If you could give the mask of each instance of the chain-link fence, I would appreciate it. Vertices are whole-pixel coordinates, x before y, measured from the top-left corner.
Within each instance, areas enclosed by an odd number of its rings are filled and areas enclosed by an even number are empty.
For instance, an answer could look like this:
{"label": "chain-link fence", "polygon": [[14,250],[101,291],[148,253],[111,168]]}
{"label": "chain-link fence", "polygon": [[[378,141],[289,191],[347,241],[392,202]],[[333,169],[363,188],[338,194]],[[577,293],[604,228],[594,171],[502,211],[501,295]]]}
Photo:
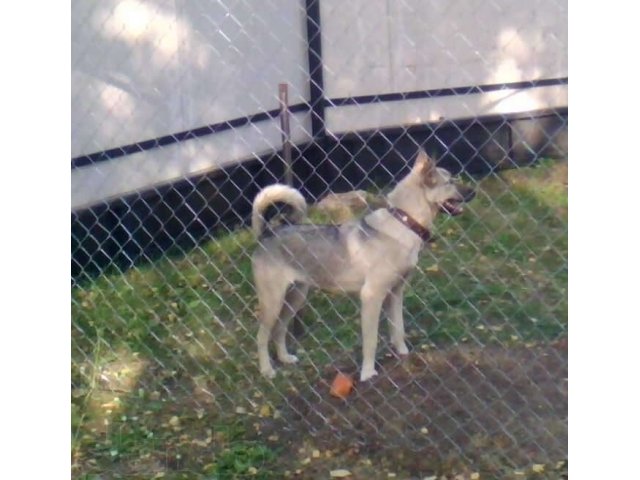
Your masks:
{"label": "chain-link fence", "polygon": [[[566,477],[567,433],[567,114],[566,3],[558,0],[515,2],[286,0],[276,2],[111,0],[72,3],[72,465],[75,478],[331,478],[521,478],[531,476]],[[277,182],[299,189],[309,206],[305,219],[268,230],[257,241],[251,228],[252,204],[258,192]],[[272,332],[274,377],[258,360],[259,322],[270,308],[292,319],[286,334],[277,321]],[[422,150],[476,194],[462,207],[444,172],[415,162]],[[373,377],[360,382],[361,368],[380,316]],[[274,207],[264,211],[270,226],[283,221],[293,212]],[[282,351],[284,340],[297,362]],[[420,242],[426,226],[431,239]],[[399,325],[404,316],[404,346]]]}

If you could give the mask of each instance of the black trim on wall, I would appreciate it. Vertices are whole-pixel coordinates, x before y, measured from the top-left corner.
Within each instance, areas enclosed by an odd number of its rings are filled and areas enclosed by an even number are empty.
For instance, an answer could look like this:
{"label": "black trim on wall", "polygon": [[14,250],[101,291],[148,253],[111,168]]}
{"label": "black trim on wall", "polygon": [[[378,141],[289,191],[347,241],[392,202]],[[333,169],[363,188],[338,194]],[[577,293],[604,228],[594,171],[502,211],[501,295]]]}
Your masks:
{"label": "black trim on wall", "polygon": [[[312,131],[314,140],[319,140],[326,135],[324,124],[324,108],[351,105],[360,105],[396,101],[491,92],[506,89],[525,89],[545,86],[562,85],[568,84],[568,77],[530,81],[428,90],[330,99],[325,99],[320,92],[312,93],[312,99],[309,104],[303,103],[295,104],[290,107],[291,114],[312,111]],[[71,170],[77,168],[168,145],[236,128],[266,120],[277,118],[280,112],[279,108],[205,126],[99,152],[73,158],[71,162]],[[322,82],[322,73],[315,80]],[[312,80],[309,85],[319,85]]]}
{"label": "black trim on wall", "polygon": [[313,139],[322,139],[325,134],[325,126],[324,107],[326,103],[324,91],[322,49],[321,32],[320,5],[320,0],[305,0],[306,11],[307,47],[309,70],[309,82],[311,114],[311,126]]}
{"label": "black trim on wall", "polygon": [[[114,159],[120,157],[200,137],[236,128],[266,120],[278,118],[281,109],[274,109],[269,111],[261,112],[248,116],[235,118],[230,120],[209,125],[136,143],[91,154],[73,158],[71,162],[71,170],[77,168]],[[291,106],[289,109],[291,113],[307,112],[310,108],[308,104],[301,103]]]}
{"label": "black trim on wall", "polygon": [[471,86],[425,90],[361,96],[330,99],[325,100],[325,107],[336,107],[348,105],[361,105],[394,101],[408,100],[473,94],[490,92],[508,89],[526,89],[547,86],[563,85],[568,84],[568,77],[556,78],[517,82],[497,84],[490,84]]}

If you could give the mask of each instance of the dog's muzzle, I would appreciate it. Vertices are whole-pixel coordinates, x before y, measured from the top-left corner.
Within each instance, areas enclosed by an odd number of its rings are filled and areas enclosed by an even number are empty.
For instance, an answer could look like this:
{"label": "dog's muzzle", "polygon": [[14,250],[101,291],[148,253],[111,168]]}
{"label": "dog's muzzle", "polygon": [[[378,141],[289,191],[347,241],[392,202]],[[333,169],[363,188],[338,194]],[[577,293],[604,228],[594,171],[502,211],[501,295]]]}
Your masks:
{"label": "dog's muzzle", "polygon": [[446,200],[444,203],[440,205],[441,210],[451,216],[455,216],[461,214],[464,210],[461,204],[471,201],[475,196],[475,190],[469,187],[462,186],[458,188],[459,198],[454,198]]}

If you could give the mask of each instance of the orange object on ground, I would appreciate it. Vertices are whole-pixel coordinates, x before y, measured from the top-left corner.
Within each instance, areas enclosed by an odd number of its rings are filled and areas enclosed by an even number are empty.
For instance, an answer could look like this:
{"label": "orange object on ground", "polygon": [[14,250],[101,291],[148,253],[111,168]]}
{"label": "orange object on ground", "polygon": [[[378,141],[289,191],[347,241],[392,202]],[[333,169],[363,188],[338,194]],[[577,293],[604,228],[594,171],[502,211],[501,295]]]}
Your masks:
{"label": "orange object on ground", "polygon": [[336,397],[344,399],[349,395],[353,387],[354,383],[352,377],[348,375],[339,372],[335,377],[331,385],[330,394]]}

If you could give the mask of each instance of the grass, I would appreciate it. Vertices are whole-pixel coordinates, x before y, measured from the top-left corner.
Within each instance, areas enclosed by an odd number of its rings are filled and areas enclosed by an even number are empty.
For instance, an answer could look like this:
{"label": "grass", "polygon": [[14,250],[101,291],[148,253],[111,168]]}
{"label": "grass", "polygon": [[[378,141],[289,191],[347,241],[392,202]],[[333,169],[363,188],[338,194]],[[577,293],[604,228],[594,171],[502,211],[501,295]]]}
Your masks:
{"label": "grass", "polygon": [[[123,272],[106,275],[72,290],[72,437],[73,469],[75,478],[89,478],[93,475],[187,478],[269,478],[288,467],[278,460],[280,442],[266,438],[255,426],[255,418],[278,415],[284,391],[293,391],[317,378],[321,369],[337,356],[359,360],[358,308],[352,298],[315,293],[301,317],[307,332],[296,344],[301,363],[297,368],[282,368],[274,386],[256,375],[254,300],[249,257],[255,243],[249,231],[240,230],[216,237],[191,251],[166,256],[159,261]],[[508,171],[478,180],[478,195],[461,217],[438,220],[436,245],[422,254],[419,266],[407,290],[404,309],[409,343],[414,349],[424,345],[448,345],[469,342],[477,345],[550,342],[567,335],[567,211],[566,162],[543,161],[531,168]],[[324,218],[315,213],[314,222]]]}

